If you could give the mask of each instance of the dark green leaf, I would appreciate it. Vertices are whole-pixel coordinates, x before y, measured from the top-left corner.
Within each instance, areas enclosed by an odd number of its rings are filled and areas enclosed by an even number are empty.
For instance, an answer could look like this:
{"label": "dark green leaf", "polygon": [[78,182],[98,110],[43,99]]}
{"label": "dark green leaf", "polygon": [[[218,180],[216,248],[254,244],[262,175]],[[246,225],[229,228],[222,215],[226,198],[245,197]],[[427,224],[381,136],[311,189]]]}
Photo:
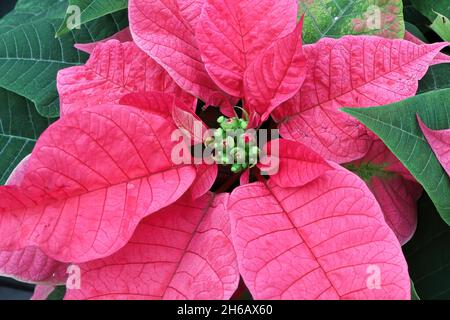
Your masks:
{"label": "dark green leaf", "polygon": [[409,266],[410,275],[414,283],[417,292],[421,299],[450,299],[450,227],[443,222],[429,198],[425,196],[419,203],[419,215],[418,228],[412,240],[403,247],[404,252]]}
{"label": "dark green leaf", "polygon": [[440,64],[431,67],[424,78],[419,82],[419,88],[418,93],[424,93],[429,91],[441,89],[450,88],[450,64]]}
{"label": "dark green leaf", "polygon": [[429,25],[429,20],[422,14],[407,0],[405,0],[404,3],[404,17],[405,21],[407,21],[413,24],[421,30],[426,26]]}
{"label": "dark green leaf", "polygon": [[57,286],[53,292],[48,296],[47,300],[63,300],[66,293],[66,287],[64,286]]}
{"label": "dark green leaf", "polygon": [[[441,89],[450,88],[450,76],[449,78],[450,70],[450,64],[439,64],[430,67],[425,77],[419,81],[419,86],[418,93],[424,93],[429,91]],[[420,30],[416,26],[406,22],[406,29],[415,36],[424,42],[427,42],[426,38]]]}
{"label": "dark green leaf", "polygon": [[80,64],[87,60],[87,55],[79,52],[73,47],[76,42],[91,42],[100,40],[119,31],[127,24],[126,12],[109,15],[83,26],[81,30],[77,30],[57,39],[53,37],[62,20],[53,16],[58,12],[65,13],[59,9],[66,6],[67,1],[46,0],[36,6],[36,11],[32,11],[33,7],[29,1],[20,1],[17,8],[0,21],[0,30],[4,31],[0,35],[0,87],[25,97],[34,102],[39,113],[46,117],[57,117],[59,113],[59,103],[56,88],[56,74],[61,69]]}
{"label": "dark green leaf", "polygon": [[4,184],[12,171],[21,160],[32,151],[37,138],[48,126],[51,123],[49,119],[41,117],[36,111],[32,103],[28,100],[15,94],[0,88],[0,180],[0,184]]}
{"label": "dark green leaf", "polygon": [[436,11],[443,15],[449,17],[450,15],[450,6],[448,0],[411,0],[412,5],[432,22],[436,17]]}
{"label": "dark green leaf", "polygon": [[422,32],[421,32],[419,28],[412,24],[408,22],[405,22],[405,26],[407,31],[408,31],[416,37],[420,39],[421,41],[426,42],[427,42],[427,40]]}
{"label": "dark green leaf", "polygon": [[411,281],[411,300],[421,300],[415,288],[415,286],[412,280]]}

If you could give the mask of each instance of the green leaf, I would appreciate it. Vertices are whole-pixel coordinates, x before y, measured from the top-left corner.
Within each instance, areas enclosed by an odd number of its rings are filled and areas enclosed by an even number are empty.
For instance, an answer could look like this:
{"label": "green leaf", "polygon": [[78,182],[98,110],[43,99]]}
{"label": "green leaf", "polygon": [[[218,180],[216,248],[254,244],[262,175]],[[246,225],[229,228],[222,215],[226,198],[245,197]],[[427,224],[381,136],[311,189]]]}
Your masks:
{"label": "green leaf", "polygon": [[[66,5],[66,0],[57,1],[59,0],[42,0],[37,2],[26,0],[19,0],[16,5],[13,11],[12,11],[0,20],[0,34],[7,32],[19,27],[24,24],[30,23],[30,22],[47,18],[51,19],[64,17]],[[52,10],[48,10],[51,6]]]}
{"label": "green leaf", "polygon": [[441,14],[436,12],[437,16],[430,27],[434,31],[445,41],[450,41],[450,23],[449,19],[445,16]]}
{"label": "green leaf", "polygon": [[60,69],[78,65],[86,61],[87,55],[81,53],[73,47],[76,42],[94,42],[105,38],[117,32],[127,25],[126,11],[106,16],[91,23],[84,25],[81,30],[77,30],[57,39],[54,37],[56,30],[63,20],[52,16],[57,12],[65,13],[59,10],[67,5],[67,1],[51,0],[45,0],[37,6],[36,12],[32,11],[33,7],[29,1],[20,1],[17,8],[0,21],[0,30],[7,31],[0,34],[0,87],[25,97],[32,101],[40,114],[46,117],[57,117],[59,113],[59,103],[56,88],[56,79],[57,73]]}
{"label": "green leaf", "polygon": [[434,21],[436,17],[436,11],[448,17],[450,16],[450,6],[448,0],[411,0],[412,5],[420,12],[425,16],[431,21]]}
{"label": "green leaf", "polygon": [[412,34],[418,38],[422,41],[424,42],[428,42],[426,38],[423,33],[422,33],[418,27],[408,22],[405,22],[405,26],[406,30],[410,32]]}
{"label": "green leaf", "polygon": [[404,253],[408,263],[410,275],[414,283],[417,292],[421,299],[450,299],[450,228],[443,222],[429,198],[426,195],[419,203],[419,213],[418,228],[413,238],[403,248]]}
{"label": "green leaf", "polygon": [[380,137],[389,148],[422,185],[431,197],[443,219],[450,225],[450,179],[438,161],[427,142],[420,129],[415,115],[420,114],[421,119],[432,129],[438,130],[450,128],[450,89],[444,89],[416,96],[406,100],[386,106],[367,108],[344,108],[343,111],[355,117]]}
{"label": "green leaf", "polygon": [[49,119],[41,117],[36,111],[32,103],[28,100],[24,98],[0,88],[0,180],[0,184],[4,184],[12,171],[17,165],[26,155],[30,154],[39,135],[48,127],[51,122]]}
{"label": "green leaf", "polygon": [[[80,11],[80,24],[82,25],[86,23],[97,19],[106,15],[120,11],[127,8],[128,6],[127,0],[69,0],[69,5],[78,7]],[[68,12],[66,16],[64,21],[57,32],[57,36],[61,36],[69,32],[68,22],[70,21],[72,12]]]}
{"label": "green leaf", "polygon": [[412,280],[411,281],[411,300],[421,300],[417,292],[414,284]]}
{"label": "green leaf", "polygon": [[405,0],[403,4],[404,8],[404,17],[405,21],[408,21],[413,24],[418,28],[421,30],[426,26],[429,24],[429,20],[422,14],[407,0]]}
{"label": "green leaf", "polygon": [[450,88],[450,64],[440,64],[431,67],[424,78],[419,82],[419,88],[418,93],[424,93],[430,91],[441,89]]}
{"label": "green leaf", "polygon": [[[430,91],[441,89],[450,88],[450,77],[448,76],[450,73],[450,64],[439,64],[430,67],[426,75],[419,82],[419,86],[418,93],[424,93]],[[423,34],[416,26],[409,23],[405,22],[406,29],[415,36],[424,42],[428,42]]]}
{"label": "green leaf", "polygon": [[401,0],[299,0],[299,15],[305,14],[305,19],[303,31],[304,35],[304,41],[307,43],[313,43],[324,37],[340,37],[348,34],[359,35],[363,34],[376,35],[392,38],[403,38],[405,29],[403,18],[403,5]]}
{"label": "green leaf", "polygon": [[63,300],[66,293],[66,287],[64,286],[57,286],[50,294],[47,298],[47,300]]}

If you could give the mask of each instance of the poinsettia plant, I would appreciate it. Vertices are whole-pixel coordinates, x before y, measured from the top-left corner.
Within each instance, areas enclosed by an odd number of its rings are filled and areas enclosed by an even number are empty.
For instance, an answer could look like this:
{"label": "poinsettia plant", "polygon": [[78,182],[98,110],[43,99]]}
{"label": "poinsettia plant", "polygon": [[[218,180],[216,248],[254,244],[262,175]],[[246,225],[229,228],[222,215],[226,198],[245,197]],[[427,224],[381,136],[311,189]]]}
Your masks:
{"label": "poinsettia plant", "polygon": [[[36,285],[34,299],[46,298],[57,286],[65,288],[64,299],[237,299],[246,291],[255,299],[410,299],[413,291],[411,279],[428,295],[428,284],[422,284],[432,271],[423,271],[408,260],[416,239],[424,239],[418,204],[424,189],[445,222],[450,223],[450,195],[449,91],[434,78],[435,92],[415,95],[431,68],[446,66],[450,59],[443,51],[450,44],[442,40],[426,43],[418,28],[406,33],[401,1],[348,1],[345,8],[333,2],[323,11],[324,1],[270,0],[253,1],[245,0],[128,0],[104,9],[85,5],[82,0],[69,3],[79,9],[79,25],[87,26],[115,14],[127,13],[129,24],[92,42],[73,41],[75,53],[88,56],[87,61],[55,70],[59,118],[39,135],[28,157],[17,155],[5,172],[9,178],[0,189],[0,273]],[[69,12],[57,34],[64,40],[72,17]],[[0,86],[19,95],[29,91],[4,84],[0,75]],[[49,118],[41,99],[33,100],[41,117]],[[28,1],[19,2],[15,10],[26,10]],[[18,38],[13,28],[2,37]],[[51,8],[40,19],[49,19]]]}

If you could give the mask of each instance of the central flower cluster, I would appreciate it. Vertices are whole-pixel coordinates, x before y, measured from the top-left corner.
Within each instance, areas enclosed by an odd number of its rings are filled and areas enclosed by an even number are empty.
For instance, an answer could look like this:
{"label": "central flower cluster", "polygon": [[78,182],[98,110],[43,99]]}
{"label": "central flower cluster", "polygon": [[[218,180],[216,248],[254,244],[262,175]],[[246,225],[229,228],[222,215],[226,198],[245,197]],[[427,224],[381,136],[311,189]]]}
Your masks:
{"label": "central flower cluster", "polygon": [[230,165],[232,173],[237,173],[253,167],[257,164],[259,158],[260,152],[257,142],[256,131],[252,129],[247,131],[248,124],[247,120],[235,117],[229,118],[222,116],[217,119],[220,127],[214,130],[212,135],[205,140],[205,146],[210,149],[214,150],[214,159],[218,164],[225,165]]}

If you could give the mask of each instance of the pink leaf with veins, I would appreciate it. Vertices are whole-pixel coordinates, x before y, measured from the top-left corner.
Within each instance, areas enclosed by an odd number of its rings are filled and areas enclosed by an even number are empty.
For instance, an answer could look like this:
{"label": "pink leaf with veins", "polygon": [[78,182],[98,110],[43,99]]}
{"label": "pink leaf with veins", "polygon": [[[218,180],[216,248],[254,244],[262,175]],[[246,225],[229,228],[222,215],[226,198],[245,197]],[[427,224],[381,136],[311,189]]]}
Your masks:
{"label": "pink leaf with veins", "polygon": [[117,40],[122,43],[132,41],[132,37],[129,29],[128,27],[110,37],[100,41],[92,43],[87,43],[83,44],[79,43],[75,44],[75,48],[86,53],[91,54],[97,45],[104,43],[110,40]]}
{"label": "pink leaf with veins", "polygon": [[208,105],[222,106],[229,104],[228,98],[216,85],[210,78],[206,71],[199,52],[193,30],[189,22],[184,19],[180,9],[177,0],[158,0],[154,1],[142,0],[129,0],[129,11],[130,29],[135,43],[167,71],[179,86],[191,94],[202,99]]}
{"label": "pink leaf with veins", "polygon": [[191,106],[196,99],[181,90],[170,77],[165,70],[143,52],[132,42],[121,43],[116,40],[111,40],[97,45],[86,65],[63,69],[58,74],[57,84],[61,102],[61,114],[64,116],[72,112],[94,105],[109,103],[118,103],[123,96],[130,93],[150,91],[163,92],[174,94]]}
{"label": "pink leaf with veins", "polygon": [[150,112],[167,119],[170,121],[172,120],[172,108],[173,108],[175,99],[173,95],[161,93],[153,92],[139,92],[135,93],[131,93],[124,96],[120,99],[119,104],[131,106],[136,107],[144,111]]}
{"label": "pink leaf with veins", "polygon": [[56,288],[55,286],[47,285],[37,285],[34,290],[34,293],[31,299],[32,300],[47,300],[49,296]]}
{"label": "pink leaf with veins", "polygon": [[[68,265],[57,261],[50,258],[46,255],[37,247],[27,247],[22,249],[14,251],[0,251],[0,274],[3,276],[12,277],[20,281],[35,283],[58,284],[64,283],[67,277],[66,272]],[[5,184],[12,186],[17,185],[21,183],[25,174],[30,156],[26,156],[14,170]]]}
{"label": "pink leaf with veins", "polygon": [[66,271],[68,266],[66,263],[62,263],[50,258],[37,247],[26,247],[26,248],[10,252],[6,251],[0,251],[0,275],[13,278],[23,282],[34,283],[57,284],[64,284],[67,277]]}
{"label": "pink leaf with veins", "polygon": [[346,36],[339,39],[324,38],[315,44],[303,47],[308,63],[308,71],[306,79],[298,94],[275,110],[273,116],[280,123],[280,131],[283,137],[304,143],[327,159],[342,163],[348,162],[361,158],[368,152],[372,141],[365,128],[356,120],[339,111],[339,107],[368,107],[392,103],[415,95],[418,87],[418,81],[424,76],[433,60],[439,52],[448,43],[439,43],[428,45],[417,45],[408,41],[365,36]]}
{"label": "pink leaf with veins", "polygon": [[239,274],[234,250],[230,238],[229,216],[226,211],[227,194],[222,194],[215,197],[210,193],[195,201],[186,197],[171,206],[144,220],[139,226],[130,242],[121,250],[107,258],[80,265],[83,279],[81,290],[69,290],[65,299],[217,299],[229,299],[237,288],[239,281]]}
{"label": "pink leaf with veins", "polygon": [[119,100],[119,104],[124,105],[133,106],[146,111],[154,113],[164,118],[172,118],[172,110],[174,105],[177,105],[181,107],[185,110],[189,110],[191,112],[195,112],[196,105],[187,105],[182,101],[177,98],[171,94],[156,92],[137,92],[135,93],[131,93],[124,96]]}
{"label": "pink leaf with veins", "polygon": [[450,177],[450,129],[444,130],[432,130],[427,127],[425,123],[421,120],[418,115],[418,120],[420,127],[430,146],[433,151],[437,157],[440,163]]}
{"label": "pink leaf with veins", "polygon": [[[350,116],[341,112],[339,109],[341,105],[334,101],[322,104],[320,107],[315,107],[290,118],[279,126],[280,132],[283,138],[289,139],[300,142],[304,144],[325,158],[340,162],[348,162],[354,159],[360,158],[366,154],[372,143],[373,138],[362,123],[356,121]],[[299,96],[296,96],[286,104],[295,104],[298,100]]]}
{"label": "pink leaf with veins", "polygon": [[[279,139],[268,143],[264,148],[264,154],[269,158],[278,156],[279,160],[279,164],[274,174],[270,176],[271,181],[275,182],[278,186],[285,187],[296,187],[304,185],[314,180],[327,171],[333,169],[320,155],[300,143],[283,139]],[[258,166],[264,172],[268,165],[262,164],[266,162],[266,158],[263,158]],[[279,147],[274,149],[274,147]]]}
{"label": "pink leaf with veins", "polygon": [[198,22],[202,9],[202,7],[205,1],[203,0],[177,0],[180,10],[182,16],[191,26],[194,30]]}
{"label": "pink leaf with veins", "polygon": [[201,164],[197,166],[197,176],[194,182],[191,187],[191,195],[194,200],[198,199],[204,195],[210,190],[214,183],[218,175],[218,165],[216,164],[211,165],[205,164]]}
{"label": "pink leaf with veins", "polygon": [[394,176],[389,179],[374,176],[369,183],[369,186],[376,198],[383,212],[387,223],[395,233],[399,241],[402,245],[408,242],[413,236],[417,227],[417,202],[422,194],[422,190],[421,186],[414,182],[403,178],[399,176]]}
{"label": "pink leaf with veins", "polygon": [[30,246],[37,246],[49,256],[60,261],[78,263],[107,256],[117,251],[127,243],[139,222],[147,216],[173,203],[189,189],[195,177],[195,169],[191,166],[173,166],[170,156],[175,143],[171,141],[171,134],[175,128],[171,123],[156,115],[131,107],[116,105],[104,105],[86,109],[67,116],[53,125],[40,137],[29,161],[24,179],[18,187],[0,187],[1,202],[0,207],[0,249],[5,250],[15,250]]}
{"label": "pink leaf with veins", "polygon": [[[175,102],[174,97],[166,94],[154,93],[145,92],[147,93],[135,93],[126,95],[120,100],[120,104],[129,105],[154,113],[174,122],[184,129],[190,131],[194,134],[193,123],[196,120],[202,132],[206,132],[208,129],[203,123],[193,112],[194,111],[188,112],[189,108],[188,106],[184,106],[179,102],[177,102],[178,107],[173,103]],[[218,167],[216,164],[212,165],[202,164],[197,166],[197,176],[190,190],[193,199],[196,199],[202,196],[209,191],[216,179],[218,172]],[[203,137],[201,136],[196,138],[200,144],[203,140]]]}
{"label": "pink leaf with veins", "polygon": [[276,1],[270,0],[253,1],[249,0],[231,0],[227,1],[215,0],[206,0],[196,30],[197,42],[201,52],[202,59],[205,63],[206,69],[211,77],[220,88],[232,96],[243,97],[243,82],[244,72],[263,51],[269,47],[278,39],[292,32],[295,28],[297,13],[297,0],[280,0]]}
{"label": "pink leaf with veins", "polygon": [[260,124],[268,119],[273,110],[283,103],[291,98],[298,92],[306,77],[306,59],[303,53],[302,46],[302,33],[303,17],[296,29],[290,34],[283,38],[277,40],[262,54],[258,56],[245,72],[244,79],[244,86],[246,107],[250,112],[250,119],[254,119],[249,125],[249,127],[256,127]]}
{"label": "pink leaf with veins", "polygon": [[172,112],[172,116],[175,124],[185,133],[189,143],[193,145],[203,143],[204,135],[209,129],[197,115],[190,110],[186,110],[185,108],[179,107],[179,105],[174,105]]}
{"label": "pink leaf with veins", "polygon": [[31,155],[27,155],[15,168],[10,175],[5,184],[10,186],[19,185],[21,184],[27,169],[29,161]]}
{"label": "pink leaf with veins", "polygon": [[[444,63],[450,63],[450,56],[447,55],[443,53],[438,53],[434,59],[433,60],[431,64],[432,65]],[[404,39],[419,45],[426,44],[422,40],[418,38],[408,31],[406,31],[405,34]]]}
{"label": "pink leaf with veins", "polygon": [[422,187],[415,180],[409,172],[386,146],[381,140],[377,139],[373,144],[365,157],[351,164],[357,171],[364,167],[371,168],[364,173],[371,172],[370,176],[364,177],[369,187],[378,201],[384,214],[387,223],[395,233],[397,237],[402,245],[409,241],[414,234],[417,227],[417,202],[422,194]]}
{"label": "pink leaf with veins", "polygon": [[[396,237],[386,224],[382,213],[376,201],[362,180],[345,170],[340,169],[326,172],[323,176],[302,187],[294,188],[281,188],[270,182],[264,183],[260,182],[237,188],[230,197],[228,209],[231,215],[232,233],[241,274],[255,299],[410,299],[410,285],[407,265]],[[374,270],[380,270],[380,289],[369,289]]]}

